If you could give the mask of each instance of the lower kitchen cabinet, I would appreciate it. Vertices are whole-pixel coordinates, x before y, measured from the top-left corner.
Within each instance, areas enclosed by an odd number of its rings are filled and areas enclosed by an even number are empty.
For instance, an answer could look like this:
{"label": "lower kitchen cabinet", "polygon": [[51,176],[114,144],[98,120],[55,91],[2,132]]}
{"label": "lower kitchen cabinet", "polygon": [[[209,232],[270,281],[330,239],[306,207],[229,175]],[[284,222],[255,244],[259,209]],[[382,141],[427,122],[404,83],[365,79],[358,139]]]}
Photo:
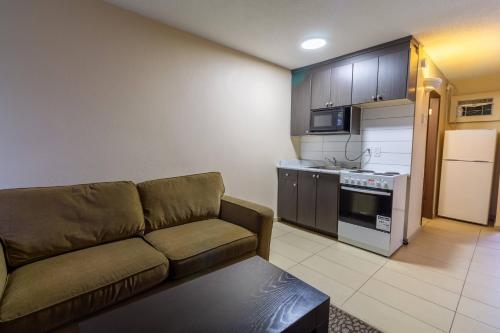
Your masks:
{"label": "lower kitchen cabinet", "polygon": [[339,198],[339,175],[333,174],[318,174],[316,181],[316,229],[333,234],[337,234],[338,224]]}
{"label": "lower kitchen cabinet", "polygon": [[338,223],[339,198],[340,188],[340,177],[336,174],[320,173],[282,169],[278,169],[278,217],[286,221],[292,222],[305,227],[330,234],[337,235]]}
{"label": "lower kitchen cabinet", "polygon": [[298,191],[297,214],[297,223],[307,227],[313,228],[315,227],[316,211],[316,173],[300,171],[298,175]]}
{"label": "lower kitchen cabinet", "polygon": [[297,222],[297,183],[298,171],[293,170],[279,169],[278,172],[278,216],[282,219],[292,222]]}

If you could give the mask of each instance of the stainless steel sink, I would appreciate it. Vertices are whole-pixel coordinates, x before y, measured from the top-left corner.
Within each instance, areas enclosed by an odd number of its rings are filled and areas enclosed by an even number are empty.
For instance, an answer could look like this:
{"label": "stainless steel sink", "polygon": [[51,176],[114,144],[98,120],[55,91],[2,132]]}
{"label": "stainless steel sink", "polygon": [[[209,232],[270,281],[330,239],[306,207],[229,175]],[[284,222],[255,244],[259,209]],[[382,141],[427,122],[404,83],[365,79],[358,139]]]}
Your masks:
{"label": "stainless steel sink", "polygon": [[311,169],[315,169],[332,170],[340,170],[345,169],[340,166],[337,166],[330,165],[326,166],[308,166],[307,168]]}

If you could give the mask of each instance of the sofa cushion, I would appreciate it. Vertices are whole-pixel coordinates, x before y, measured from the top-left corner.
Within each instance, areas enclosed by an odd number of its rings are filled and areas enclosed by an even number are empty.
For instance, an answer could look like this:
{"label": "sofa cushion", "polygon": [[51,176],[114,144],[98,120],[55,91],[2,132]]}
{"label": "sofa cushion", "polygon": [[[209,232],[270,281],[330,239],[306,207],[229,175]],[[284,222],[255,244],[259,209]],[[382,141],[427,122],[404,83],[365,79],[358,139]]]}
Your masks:
{"label": "sofa cushion", "polygon": [[216,218],[207,220],[189,223],[174,227],[158,230],[145,235],[145,239],[158,250],[164,254],[168,259],[170,263],[170,269],[169,278],[177,279],[230,260],[235,259],[256,250],[257,246],[257,239],[256,235],[246,229],[231,223]]}
{"label": "sofa cushion", "polygon": [[147,230],[155,230],[195,221],[218,217],[220,210],[220,200],[224,192],[224,186],[220,173],[213,172],[208,173],[163,179],[149,181],[141,183],[137,185],[143,206]]}
{"label": "sofa cushion", "polygon": [[132,238],[64,254],[23,266],[11,273],[0,307],[0,327],[6,327],[21,332],[44,331],[88,314],[147,289],[161,282],[166,278],[168,270],[168,262],[165,257],[140,238]]}
{"label": "sofa cushion", "polygon": [[111,182],[80,185],[55,187],[0,190],[0,236],[5,246],[7,262],[12,267],[17,267],[24,264],[70,251],[143,234],[144,230],[144,220],[139,196],[135,185],[130,182]]}

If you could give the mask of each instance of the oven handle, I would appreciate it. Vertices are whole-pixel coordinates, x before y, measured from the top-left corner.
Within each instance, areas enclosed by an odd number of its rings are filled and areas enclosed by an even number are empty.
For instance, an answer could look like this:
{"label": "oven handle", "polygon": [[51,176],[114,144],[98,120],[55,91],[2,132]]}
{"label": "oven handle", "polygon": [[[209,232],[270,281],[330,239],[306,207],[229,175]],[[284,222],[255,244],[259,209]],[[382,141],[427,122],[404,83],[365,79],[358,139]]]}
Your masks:
{"label": "oven handle", "polygon": [[341,190],[342,189],[349,191],[358,192],[362,193],[380,195],[387,196],[391,196],[391,193],[378,191],[361,189],[350,187],[345,186],[341,186]]}

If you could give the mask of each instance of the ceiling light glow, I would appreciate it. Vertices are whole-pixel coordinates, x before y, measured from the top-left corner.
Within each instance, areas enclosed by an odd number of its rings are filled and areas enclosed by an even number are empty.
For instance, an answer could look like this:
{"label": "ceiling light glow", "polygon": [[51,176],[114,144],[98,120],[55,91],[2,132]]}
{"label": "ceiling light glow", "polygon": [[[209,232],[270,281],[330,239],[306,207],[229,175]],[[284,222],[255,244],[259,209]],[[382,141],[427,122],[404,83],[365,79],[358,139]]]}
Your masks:
{"label": "ceiling light glow", "polygon": [[308,50],[312,50],[320,48],[325,46],[327,41],[321,38],[312,38],[314,39],[309,39],[302,42],[301,45],[302,48]]}

